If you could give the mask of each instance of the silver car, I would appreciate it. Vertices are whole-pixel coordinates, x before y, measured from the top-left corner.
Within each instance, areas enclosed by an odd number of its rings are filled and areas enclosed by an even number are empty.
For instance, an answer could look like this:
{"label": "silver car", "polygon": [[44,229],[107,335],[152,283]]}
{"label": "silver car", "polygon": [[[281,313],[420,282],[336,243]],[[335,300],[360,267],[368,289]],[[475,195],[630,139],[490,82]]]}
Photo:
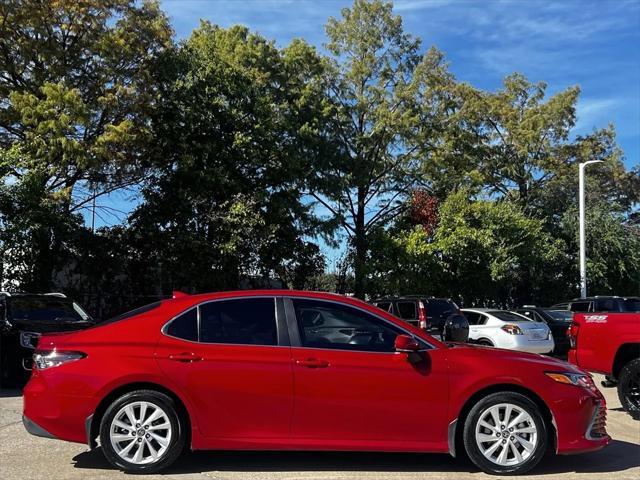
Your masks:
{"label": "silver car", "polygon": [[466,316],[469,322],[469,341],[475,343],[507,349],[543,354],[552,352],[554,348],[554,341],[550,330],[545,322],[536,322],[522,315],[506,310],[483,308],[462,309],[462,313]]}

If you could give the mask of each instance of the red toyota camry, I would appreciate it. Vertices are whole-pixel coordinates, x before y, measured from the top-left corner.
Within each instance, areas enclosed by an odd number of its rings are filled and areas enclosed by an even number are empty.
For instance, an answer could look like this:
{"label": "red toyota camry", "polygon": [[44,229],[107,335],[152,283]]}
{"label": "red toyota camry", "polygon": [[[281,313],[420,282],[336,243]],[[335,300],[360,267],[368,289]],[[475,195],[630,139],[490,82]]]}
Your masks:
{"label": "red toyota camry", "polygon": [[467,345],[442,343],[379,309],[358,300],[322,293],[271,290],[232,292],[180,297],[147,306],[87,330],[42,337],[34,358],[36,367],[24,392],[24,425],[31,434],[100,446],[112,465],[129,472],[155,472],[170,465],[185,450],[332,450],[466,453],[479,468],[490,473],[522,473],[534,467],[548,450],[562,455],[602,449],[610,440],[605,430],[606,402],[588,375],[567,363],[537,355]]}

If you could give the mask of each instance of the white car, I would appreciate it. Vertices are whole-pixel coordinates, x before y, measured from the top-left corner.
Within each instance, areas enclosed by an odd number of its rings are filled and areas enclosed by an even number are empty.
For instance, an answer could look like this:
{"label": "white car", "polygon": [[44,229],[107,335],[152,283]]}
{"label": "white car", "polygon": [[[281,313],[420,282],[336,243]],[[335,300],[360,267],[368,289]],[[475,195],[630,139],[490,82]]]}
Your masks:
{"label": "white car", "polygon": [[469,341],[473,343],[526,352],[543,354],[550,353],[554,348],[554,341],[550,330],[545,322],[536,322],[522,315],[505,310],[482,308],[470,308],[461,310],[469,322]]}

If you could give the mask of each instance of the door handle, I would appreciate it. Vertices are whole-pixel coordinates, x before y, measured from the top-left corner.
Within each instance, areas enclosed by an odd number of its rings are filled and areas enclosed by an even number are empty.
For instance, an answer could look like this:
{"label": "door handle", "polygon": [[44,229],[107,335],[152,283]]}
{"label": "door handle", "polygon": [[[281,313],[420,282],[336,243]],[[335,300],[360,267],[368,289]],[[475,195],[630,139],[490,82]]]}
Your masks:
{"label": "door handle", "polygon": [[300,360],[296,360],[296,365],[297,365],[308,368],[325,368],[329,366],[329,362],[326,361],[313,358],[308,358],[310,359]]}
{"label": "door handle", "polygon": [[202,357],[198,356],[192,352],[183,352],[178,354],[171,354],[168,356],[169,360],[188,363],[204,360]]}

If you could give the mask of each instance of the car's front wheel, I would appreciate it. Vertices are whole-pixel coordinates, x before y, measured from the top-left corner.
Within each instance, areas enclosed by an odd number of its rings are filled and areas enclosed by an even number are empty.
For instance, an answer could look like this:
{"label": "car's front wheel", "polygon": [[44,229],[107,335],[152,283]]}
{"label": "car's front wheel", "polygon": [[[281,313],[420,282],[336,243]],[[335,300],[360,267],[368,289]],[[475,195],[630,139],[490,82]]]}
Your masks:
{"label": "car's front wheel", "polygon": [[513,392],[499,392],[489,395],[476,403],[469,413],[464,424],[463,439],[466,452],[475,465],[487,473],[496,474],[518,474],[526,472],[536,466],[544,456],[547,446],[547,430],[545,421],[538,406],[524,395]]}
{"label": "car's front wheel", "polygon": [[102,449],[108,461],[116,467],[130,473],[151,473],[159,471],[167,467],[177,459],[185,445],[185,429],[176,410],[174,401],[168,395],[152,390],[137,390],[123,395],[111,403],[102,418],[100,426],[100,437]]}

